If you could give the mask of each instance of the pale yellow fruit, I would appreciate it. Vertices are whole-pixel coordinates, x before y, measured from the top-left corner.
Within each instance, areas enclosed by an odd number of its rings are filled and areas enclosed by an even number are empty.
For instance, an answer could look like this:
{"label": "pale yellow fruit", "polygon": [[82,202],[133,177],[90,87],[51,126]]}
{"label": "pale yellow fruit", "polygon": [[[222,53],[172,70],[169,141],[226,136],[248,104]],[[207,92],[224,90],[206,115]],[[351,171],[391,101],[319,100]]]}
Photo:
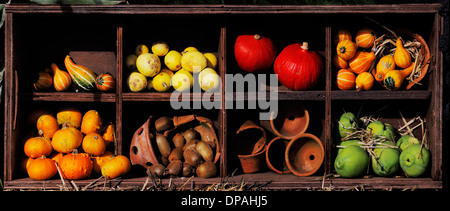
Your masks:
{"label": "pale yellow fruit", "polygon": [[183,69],[189,72],[193,73],[197,73],[199,72],[207,66],[207,60],[205,56],[200,52],[194,51],[190,51],[192,52],[187,52],[182,55],[181,60],[181,65]]}
{"label": "pale yellow fruit", "polygon": [[175,73],[171,79],[172,85],[176,90],[181,92],[186,91],[193,87],[193,77],[191,73],[183,69]]}
{"label": "pale yellow fruit", "polygon": [[136,61],[136,66],[139,72],[145,76],[148,77],[152,77],[159,73],[161,67],[161,63],[159,57],[153,54],[149,53],[146,53],[139,55]]}
{"label": "pale yellow fruit", "polygon": [[135,54],[138,56],[145,53],[149,53],[149,48],[144,44],[140,44],[138,45],[137,45],[135,50]]}
{"label": "pale yellow fruit", "polygon": [[214,69],[210,68],[204,68],[206,69],[202,70],[198,76],[199,84],[203,91],[213,91],[217,89],[219,87],[220,83],[220,78],[216,71]]}
{"label": "pale yellow fruit", "polygon": [[181,58],[182,56],[178,51],[172,50],[165,55],[164,60],[165,65],[171,70],[176,71],[180,69],[181,69]]}
{"label": "pale yellow fruit", "polygon": [[204,53],[204,55],[207,60],[207,67],[209,67],[213,69],[215,69],[217,65],[217,61],[218,61],[216,56],[212,53]]}
{"label": "pale yellow fruit", "polygon": [[170,89],[171,85],[171,78],[168,74],[164,72],[160,72],[159,74],[154,77],[152,81],[153,87],[156,91],[160,92],[164,92]]}
{"label": "pale yellow fruit", "polygon": [[189,47],[185,48],[182,52],[182,54],[186,53],[187,52],[198,52],[198,49],[195,47]]}
{"label": "pale yellow fruit", "polygon": [[132,72],[129,76],[127,80],[128,85],[130,90],[133,92],[139,92],[143,90],[147,87],[147,78],[142,74],[138,72]]}
{"label": "pale yellow fruit", "polygon": [[125,63],[128,69],[133,70],[137,69],[136,68],[136,64],[137,56],[135,54],[131,54],[127,56],[125,60]]}
{"label": "pale yellow fruit", "polygon": [[151,91],[153,89],[153,85],[152,81],[153,79],[152,78],[148,78],[147,85],[147,91]]}
{"label": "pale yellow fruit", "polygon": [[163,70],[162,68],[160,72],[164,72],[168,74],[170,75],[168,76],[172,77],[174,74],[174,72],[166,68],[163,68]]}
{"label": "pale yellow fruit", "polygon": [[166,55],[169,51],[169,47],[167,43],[163,42],[157,42],[152,45],[151,49],[153,53],[154,54],[158,56],[162,56],[161,57]]}

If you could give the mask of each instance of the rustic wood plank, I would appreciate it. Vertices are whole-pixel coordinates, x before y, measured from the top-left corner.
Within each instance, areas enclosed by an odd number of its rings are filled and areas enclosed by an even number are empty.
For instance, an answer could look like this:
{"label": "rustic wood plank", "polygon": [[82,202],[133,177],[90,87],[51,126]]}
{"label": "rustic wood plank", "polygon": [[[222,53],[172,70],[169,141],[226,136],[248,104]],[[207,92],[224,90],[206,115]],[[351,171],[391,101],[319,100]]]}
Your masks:
{"label": "rustic wood plank", "polygon": [[30,94],[21,94],[21,95],[25,100],[44,101],[55,101],[82,102],[115,102],[116,98],[115,97],[115,93],[90,92],[78,92],[80,93],[74,92],[34,92]]}
{"label": "rustic wood plank", "polygon": [[409,91],[403,90],[394,91],[380,90],[376,90],[362,91],[360,92],[356,90],[344,91],[343,89],[338,91],[331,91],[331,96],[332,100],[425,100],[430,99],[432,95],[432,91],[422,90]]}

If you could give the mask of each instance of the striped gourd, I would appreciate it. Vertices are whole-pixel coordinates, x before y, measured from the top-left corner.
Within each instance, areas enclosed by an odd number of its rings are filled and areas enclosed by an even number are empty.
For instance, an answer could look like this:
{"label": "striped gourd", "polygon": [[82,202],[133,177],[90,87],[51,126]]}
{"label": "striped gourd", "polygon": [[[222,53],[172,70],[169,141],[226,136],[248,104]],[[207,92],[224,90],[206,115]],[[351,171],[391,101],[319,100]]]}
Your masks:
{"label": "striped gourd", "polygon": [[344,90],[349,90],[354,88],[355,86],[355,81],[356,77],[354,73],[351,71],[347,69],[342,69],[338,71],[337,76],[337,85],[339,89]]}
{"label": "striped gourd", "polygon": [[109,73],[101,73],[96,79],[96,86],[98,90],[103,91],[111,91],[115,89],[115,80],[113,76]]}
{"label": "striped gourd", "polygon": [[51,82],[53,81],[52,77],[49,73],[41,71],[38,74],[37,80],[33,83],[34,88],[39,91],[41,90],[45,90],[51,87],[53,83]]}
{"label": "striped gourd", "polygon": [[70,86],[72,82],[72,80],[69,74],[69,73],[66,72],[58,68],[58,66],[54,63],[51,64],[51,69],[52,69],[54,74],[53,81],[54,88],[58,91],[63,91],[67,90]]}
{"label": "striped gourd", "polygon": [[360,47],[364,48],[368,48],[372,47],[376,38],[376,34],[375,33],[372,29],[366,28],[358,31],[356,37],[355,36],[356,44]]}
{"label": "striped gourd", "polygon": [[358,51],[355,55],[350,61],[349,59],[349,66],[354,73],[356,74],[360,74],[364,72],[368,71],[376,57],[373,52],[368,52]]}
{"label": "striped gourd", "polygon": [[95,86],[95,80],[97,76],[96,73],[95,73],[86,67],[74,63],[70,57],[71,56],[67,55],[64,61],[66,67],[70,75],[77,86],[78,87],[83,90],[88,91],[92,90]]}

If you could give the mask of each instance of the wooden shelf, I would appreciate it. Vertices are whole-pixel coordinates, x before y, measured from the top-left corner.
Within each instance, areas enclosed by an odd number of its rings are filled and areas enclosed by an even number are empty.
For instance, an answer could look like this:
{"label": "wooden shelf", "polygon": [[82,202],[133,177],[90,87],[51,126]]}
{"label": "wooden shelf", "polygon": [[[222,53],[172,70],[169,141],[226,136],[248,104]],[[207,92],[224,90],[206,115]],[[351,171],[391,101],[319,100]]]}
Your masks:
{"label": "wooden shelf", "polygon": [[24,100],[41,101],[56,101],[79,102],[115,102],[116,98],[116,97],[115,93],[103,93],[97,92],[91,93],[83,92],[85,93],[53,92],[35,92],[30,95],[25,94],[23,95],[24,99]]}

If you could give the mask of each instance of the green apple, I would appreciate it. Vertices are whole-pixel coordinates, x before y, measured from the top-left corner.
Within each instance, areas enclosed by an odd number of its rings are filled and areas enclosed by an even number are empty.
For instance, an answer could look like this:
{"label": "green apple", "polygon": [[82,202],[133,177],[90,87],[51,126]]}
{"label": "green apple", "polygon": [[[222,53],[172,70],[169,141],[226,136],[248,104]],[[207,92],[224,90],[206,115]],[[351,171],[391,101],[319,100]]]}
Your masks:
{"label": "green apple", "polygon": [[343,138],[357,130],[357,120],[354,114],[350,112],[346,112],[341,115],[341,116],[338,123],[338,126],[340,137]]}
{"label": "green apple", "polygon": [[336,172],[341,176],[346,178],[359,177],[363,175],[366,171],[368,167],[369,163],[369,157],[366,151],[360,147],[356,145],[350,145],[343,149],[338,155],[335,160],[334,165]]}
{"label": "green apple", "polygon": [[403,151],[405,148],[412,144],[420,144],[419,140],[416,138],[410,135],[404,135],[398,140],[396,145]]}
{"label": "green apple", "polygon": [[[399,168],[399,159],[400,153],[398,149],[396,148],[391,148],[388,147],[384,148],[375,148],[373,151],[377,158],[373,157],[372,158],[372,168],[375,174],[379,176],[391,176],[395,174],[398,170]],[[392,146],[396,145],[392,142],[384,142],[384,143]]]}
{"label": "green apple", "polygon": [[418,177],[425,173],[430,161],[430,154],[428,150],[424,147],[423,146],[421,151],[421,145],[419,144],[411,144],[408,146],[401,152],[400,157],[400,166],[404,172],[408,177]]}

